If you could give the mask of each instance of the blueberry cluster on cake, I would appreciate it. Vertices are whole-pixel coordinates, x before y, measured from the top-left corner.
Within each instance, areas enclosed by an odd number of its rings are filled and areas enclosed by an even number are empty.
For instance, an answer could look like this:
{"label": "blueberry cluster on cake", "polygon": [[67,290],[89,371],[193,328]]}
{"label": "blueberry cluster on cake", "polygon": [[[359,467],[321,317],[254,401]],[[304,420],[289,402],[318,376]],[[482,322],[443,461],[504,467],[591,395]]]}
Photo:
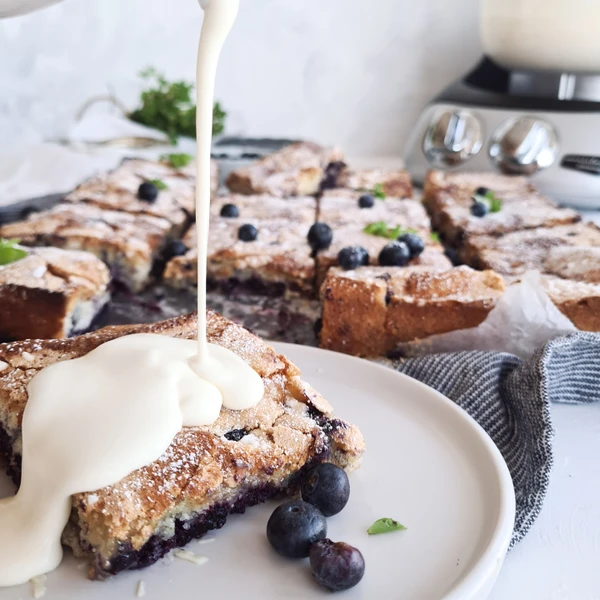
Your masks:
{"label": "blueberry cluster on cake", "polygon": [[[474,327],[494,305],[501,292],[495,272],[509,285],[529,270],[541,271],[544,286],[557,307],[581,329],[599,330],[596,307],[600,299],[600,233],[594,225],[582,223],[578,213],[556,206],[523,178],[485,173],[452,174],[432,171],[427,178],[422,199],[415,192],[405,170],[357,169],[345,163],[341,151],[305,142],[290,145],[258,161],[228,173],[227,188],[218,189],[218,169],[215,163],[211,180],[212,198],[208,244],[208,289],[223,302],[259,311],[269,303],[269,315],[286,313],[302,315],[323,313],[322,346],[367,357],[393,351],[393,343],[420,339],[444,330]],[[55,208],[0,228],[0,237],[15,238],[28,247],[53,247],[92,253],[109,267],[113,282],[133,292],[160,290],[194,300],[197,281],[197,238],[194,199],[194,165],[137,159],[125,161],[116,170],[83,183]],[[431,297],[430,288],[416,281],[447,287],[445,303]],[[424,327],[414,308],[422,305],[432,309],[431,327]],[[358,333],[370,322],[377,346]],[[381,310],[379,293],[383,293],[385,311]],[[333,307],[350,307],[343,315]],[[378,290],[369,299],[365,290]]]}

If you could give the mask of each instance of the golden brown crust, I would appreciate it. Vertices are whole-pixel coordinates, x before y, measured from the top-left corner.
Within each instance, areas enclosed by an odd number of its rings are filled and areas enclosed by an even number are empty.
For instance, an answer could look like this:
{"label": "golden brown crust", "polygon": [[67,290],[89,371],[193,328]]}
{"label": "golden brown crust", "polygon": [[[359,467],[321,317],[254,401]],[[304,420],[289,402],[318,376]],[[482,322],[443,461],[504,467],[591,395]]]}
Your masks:
{"label": "golden brown crust", "polygon": [[407,171],[400,169],[396,170],[368,169],[354,170],[346,167],[341,173],[337,182],[340,187],[356,190],[367,191],[371,191],[380,186],[385,195],[391,198],[411,198],[413,195],[413,188],[410,175]]}
{"label": "golden brown crust", "polygon": [[360,356],[371,357],[385,355],[401,343],[419,340],[435,334],[477,326],[485,319],[505,289],[502,278],[491,271],[479,272],[463,267],[442,271],[416,267],[394,268],[367,267],[347,272],[335,268],[330,271],[322,289],[323,307],[323,326],[321,334],[321,347]]}
{"label": "golden brown crust", "polygon": [[134,215],[124,212],[103,210],[90,204],[60,204],[51,210],[33,215],[26,221],[0,226],[0,237],[19,239],[24,245],[37,246],[54,246],[60,248],[88,251],[100,258],[108,265],[114,275],[134,291],[139,291],[148,283],[153,262],[160,252],[165,243],[173,234],[173,225],[165,219],[148,215]]}
{"label": "golden brown crust", "polygon": [[600,285],[591,283],[565,280],[554,276],[543,276],[542,280],[543,286],[547,294],[560,311],[581,331],[600,332]]}
{"label": "golden brown crust", "polygon": [[268,194],[282,197],[311,195],[318,192],[327,165],[342,158],[341,153],[335,149],[325,148],[310,142],[299,142],[285,147],[278,151],[265,157],[256,163],[233,171],[227,178],[227,186],[232,192],[242,194]]}
{"label": "golden brown crust", "polygon": [[94,317],[108,300],[108,287],[110,276],[107,268],[101,261],[89,253],[48,248],[30,249],[27,257],[0,268],[0,339],[51,338],[66,337],[75,330],[88,328]]}
{"label": "golden brown crust", "polygon": [[[600,229],[592,223],[580,223],[572,225],[560,226],[550,228],[540,228],[509,233],[502,236],[470,236],[459,251],[461,260],[474,268],[485,269],[492,269],[506,276],[518,276],[529,270],[534,270],[568,274],[565,267],[571,262],[582,267],[582,260],[573,260],[572,251],[580,250],[584,255],[591,254],[600,247]],[[577,278],[585,279],[585,272],[581,272]],[[595,269],[591,266],[592,276]]]}
{"label": "golden brown crust", "polygon": [[[215,504],[231,502],[246,486],[266,485],[285,486],[292,475],[329,444],[332,459],[348,468],[354,468],[359,464],[364,448],[364,442],[357,428],[346,424],[340,425],[327,441],[324,433],[310,415],[310,408],[329,414],[331,409],[325,400],[311,388],[302,382],[297,368],[254,335],[213,312],[208,312],[208,339],[237,353],[261,375],[265,384],[265,395],[260,404],[249,410],[236,412],[223,409],[218,420],[211,427],[185,428],[162,457],[151,465],[132,474],[117,484],[98,491],[74,496],[71,520],[63,539],[79,555],[89,557],[92,550],[99,569],[107,568],[115,552],[122,547],[137,551],[154,535],[170,537],[177,518],[203,511]],[[105,328],[95,333],[69,340],[31,341],[0,345],[0,361],[7,366],[0,374],[0,421],[13,442],[14,452],[19,453],[20,424],[27,399],[26,385],[38,370],[53,363],[82,355],[115,337],[135,333],[153,333],[189,339],[196,335],[196,319],[192,315],[152,325]],[[223,436],[228,432],[242,429],[249,433],[240,441],[231,441]]]}
{"label": "golden brown crust", "polygon": [[[471,235],[498,235],[514,231],[575,223],[581,220],[580,215],[573,210],[556,207],[550,200],[536,191],[534,187],[523,178],[500,175],[492,173],[447,173],[432,171],[427,176],[424,188],[423,201],[431,217],[434,228],[441,232],[448,243],[458,246]],[[478,187],[485,187],[492,191],[502,202],[501,210],[481,218],[476,217],[471,214],[472,197]]]}

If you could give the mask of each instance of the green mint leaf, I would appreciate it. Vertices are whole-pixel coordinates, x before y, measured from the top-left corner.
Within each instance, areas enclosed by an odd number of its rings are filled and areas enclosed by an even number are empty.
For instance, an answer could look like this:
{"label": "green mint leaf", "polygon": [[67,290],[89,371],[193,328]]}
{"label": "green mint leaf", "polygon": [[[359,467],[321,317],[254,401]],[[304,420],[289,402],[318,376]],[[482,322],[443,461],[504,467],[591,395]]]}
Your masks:
{"label": "green mint leaf", "polygon": [[[141,94],[139,106],[128,115],[131,120],[164,132],[172,144],[176,144],[178,137],[196,137],[196,107],[193,97],[194,84],[184,81],[170,82],[155,69],[150,67],[140,73],[141,78],[146,82],[147,88]],[[213,136],[222,133],[225,127],[226,113],[219,103],[215,103],[213,114]]]}
{"label": "green mint leaf", "polygon": [[375,236],[387,238],[392,240],[396,240],[400,236],[406,233],[418,233],[415,229],[406,229],[399,225],[395,227],[389,227],[384,221],[380,221],[368,225],[363,229],[364,233]]}
{"label": "green mint leaf", "polygon": [[494,197],[490,198],[489,201],[490,212],[493,213],[497,213],[501,211],[502,207],[502,200],[494,196]]}
{"label": "green mint leaf", "polygon": [[4,266],[20,260],[28,255],[27,251],[17,246],[19,240],[12,240],[0,239],[0,266]]}
{"label": "green mint leaf", "polygon": [[395,240],[401,235],[405,233],[400,225],[388,231],[388,237]]}
{"label": "green mint leaf", "polygon": [[169,154],[161,155],[160,160],[169,164],[175,169],[179,169],[188,166],[191,162],[193,158],[191,155],[183,153],[173,153]]}
{"label": "green mint leaf", "polygon": [[383,518],[375,522],[368,530],[368,535],[374,535],[386,533],[396,531],[406,530],[406,527],[394,520],[390,518]]}
{"label": "green mint leaf", "polygon": [[152,183],[158,190],[163,191],[167,189],[168,189],[168,185],[163,181],[158,179],[154,179],[149,181],[149,183]]}
{"label": "green mint leaf", "polygon": [[386,195],[382,184],[380,183],[373,188],[372,193],[374,197],[380,199],[384,200],[386,199]]}
{"label": "green mint leaf", "polygon": [[438,233],[436,232],[432,232],[430,235],[430,239],[434,242],[436,243],[440,243],[440,237]]}

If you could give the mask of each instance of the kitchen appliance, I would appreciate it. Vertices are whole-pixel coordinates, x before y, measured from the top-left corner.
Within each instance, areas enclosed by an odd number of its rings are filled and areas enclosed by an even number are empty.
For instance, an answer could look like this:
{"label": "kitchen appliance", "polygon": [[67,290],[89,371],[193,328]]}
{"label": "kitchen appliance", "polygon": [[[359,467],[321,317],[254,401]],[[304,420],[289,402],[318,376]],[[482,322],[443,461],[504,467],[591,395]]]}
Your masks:
{"label": "kitchen appliance", "polygon": [[429,168],[457,171],[483,171],[493,169],[505,173],[531,176],[539,189],[562,203],[584,208],[600,208],[600,1],[592,0],[481,0],[481,34],[485,55],[475,69],[445,90],[427,106],[418,121],[407,146],[406,165],[417,182],[422,182]]}

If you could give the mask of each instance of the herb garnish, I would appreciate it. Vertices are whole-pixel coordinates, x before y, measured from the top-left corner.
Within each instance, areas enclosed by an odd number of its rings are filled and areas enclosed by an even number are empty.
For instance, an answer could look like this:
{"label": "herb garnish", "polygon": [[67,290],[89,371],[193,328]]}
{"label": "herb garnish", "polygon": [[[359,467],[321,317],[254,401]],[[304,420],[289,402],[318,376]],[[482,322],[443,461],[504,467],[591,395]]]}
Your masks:
{"label": "herb garnish", "polygon": [[193,158],[191,155],[183,153],[171,153],[160,156],[160,160],[167,163],[175,169],[179,169],[188,166],[191,162]]}
{"label": "herb garnish", "polygon": [[375,522],[368,530],[368,535],[374,535],[386,533],[396,531],[406,530],[407,528],[398,522],[390,518],[383,518]]}
{"label": "herb garnish", "polygon": [[0,239],[0,266],[4,266],[20,260],[28,255],[27,251],[22,248],[18,247],[19,240],[9,239]]}
{"label": "herb garnish", "polygon": [[485,195],[475,194],[475,201],[483,202],[488,205],[490,213],[497,213],[501,211],[502,207],[502,200],[495,195],[493,191],[488,190]]}
{"label": "herb garnish", "polygon": [[407,233],[417,233],[417,231],[413,229],[404,229],[402,226],[390,227],[383,221],[379,221],[368,225],[363,229],[364,233],[376,236],[395,240],[400,236]]}
{"label": "herb garnish", "polygon": [[376,198],[380,199],[385,200],[386,198],[387,197],[382,184],[378,183],[379,184],[376,184],[372,191],[373,196]]}
{"label": "herb garnish", "polygon": [[434,242],[436,243],[440,243],[440,237],[438,233],[436,232],[432,232],[430,235],[430,239]]}
{"label": "herb garnish", "polygon": [[[196,106],[192,99],[193,84],[183,81],[168,82],[162,74],[152,68],[148,68],[140,74],[142,78],[148,81],[150,87],[141,93],[140,106],[129,115],[129,119],[147,126],[155,128],[166,133],[171,143],[175,144],[180,136],[195,137],[196,133]],[[213,121],[213,135],[221,134],[224,130],[226,114],[218,102],[214,104]]]}
{"label": "herb garnish", "polygon": [[163,181],[159,179],[154,179],[149,181],[149,183],[153,184],[159,191],[163,191],[167,189],[168,189],[168,185]]}

